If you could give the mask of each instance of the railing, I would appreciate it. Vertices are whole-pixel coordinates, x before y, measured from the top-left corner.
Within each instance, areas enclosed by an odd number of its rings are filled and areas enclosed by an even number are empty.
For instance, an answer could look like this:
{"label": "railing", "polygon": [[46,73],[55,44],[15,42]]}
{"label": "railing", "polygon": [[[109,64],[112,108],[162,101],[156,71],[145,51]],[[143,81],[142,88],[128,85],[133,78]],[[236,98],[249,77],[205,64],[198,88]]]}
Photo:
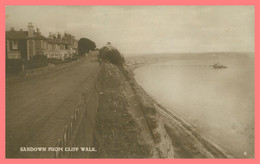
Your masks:
{"label": "railing", "polygon": [[[84,113],[84,104],[80,104],[79,106],[74,109],[74,112],[72,116],[71,117],[69,124],[65,126],[64,131],[62,137],[62,139],[58,139],[56,146],[57,147],[61,147],[64,149],[67,147],[73,146],[74,140],[76,136],[77,132],[78,127],[79,129],[80,122]],[[69,156],[71,155],[65,152],[67,151],[56,151],[55,154],[55,158],[59,158]]]}
{"label": "railing", "polygon": [[[88,98],[84,95],[82,93],[80,104],[75,108],[73,113],[70,119],[70,121],[65,127],[60,140],[59,138],[56,144],[56,147],[63,148],[63,151],[56,151],[55,154],[55,158],[69,158],[73,157],[72,152],[68,151],[64,151],[66,147],[71,147],[75,146],[76,141],[77,142],[82,144],[82,146],[86,146],[86,144],[90,142],[85,140],[87,140],[88,139],[84,136],[83,139],[79,137],[81,135],[78,133],[83,133],[84,135],[88,133],[89,133],[86,129],[87,126],[94,128],[93,122],[91,122],[90,117],[92,117],[88,115],[88,110],[87,108],[89,104],[94,102],[89,102],[91,98],[95,98],[93,94],[97,94],[98,89],[97,86],[97,75],[94,80],[94,82],[91,88],[88,92]],[[94,136],[94,131],[93,133],[93,138]],[[90,110],[94,110],[96,109],[92,109]]]}

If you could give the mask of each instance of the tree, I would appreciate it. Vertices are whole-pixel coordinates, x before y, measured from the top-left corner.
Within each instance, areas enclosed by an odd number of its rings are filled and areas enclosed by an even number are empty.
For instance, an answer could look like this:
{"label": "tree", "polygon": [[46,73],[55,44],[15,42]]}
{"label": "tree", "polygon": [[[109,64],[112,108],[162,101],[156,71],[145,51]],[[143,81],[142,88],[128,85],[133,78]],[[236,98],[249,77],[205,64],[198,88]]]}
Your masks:
{"label": "tree", "polygon": [[110,45],[109,46],[101,47],[103,48],[99,49],[99,58],[101,58],[103,62],[104,61],[108,61],[118,67],[118,68],[123,74],[126,78],[128,80],[130,79],[129,76],[128,72],[125,70],[124,65],[125,61],[123,55],[115,48]]}
{"label": "tree", "polygon": [[92,40],[85,38],[81,38],[78,43],[78,51],[79,55],[84,55],[84,54],[89,52],[91,50],[95,50],[96,46],[95,42],[92,41]]}
{"label": "tree", "polygon": [[118,65],[123,65],[125,61],[124,62],[124,58],[117,49],[114,48],[110,49],[106,47],[104,47],[99,50],[100,52],[100,56],[99,56],[102,60],[106,61],[104,60],[108,61],[113,64]]}

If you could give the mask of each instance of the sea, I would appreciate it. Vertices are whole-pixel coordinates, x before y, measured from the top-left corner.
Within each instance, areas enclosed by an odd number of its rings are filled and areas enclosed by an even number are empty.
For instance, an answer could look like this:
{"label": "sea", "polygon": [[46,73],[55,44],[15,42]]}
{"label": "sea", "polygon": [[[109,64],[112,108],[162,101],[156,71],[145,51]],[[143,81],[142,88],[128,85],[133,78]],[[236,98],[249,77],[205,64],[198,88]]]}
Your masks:
{"label": "sea", "polygon": [[[153,64],[147,64],[134,70],[135,78],[139,85],[143,87],[146,92],[165,107],[172,113],[188,122],[196,130],[207,139],[217,145],[236,158],[254,158],[254,130],[255,110],[254,106],[255,100],[254,95],[255,91],[254,86],[254,53],[215,53],[203,54],[176,55],[172,54],[167,60],[157,62]],[[211,66],[216,63],[227,66],[227,68],[221,69],[215,69]]]}

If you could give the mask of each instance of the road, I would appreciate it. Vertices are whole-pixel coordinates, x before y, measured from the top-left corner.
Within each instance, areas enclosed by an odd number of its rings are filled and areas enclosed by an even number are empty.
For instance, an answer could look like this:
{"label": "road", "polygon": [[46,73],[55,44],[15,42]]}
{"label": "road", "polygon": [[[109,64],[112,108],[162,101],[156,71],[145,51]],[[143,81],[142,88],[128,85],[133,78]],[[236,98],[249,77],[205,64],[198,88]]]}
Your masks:
{"label": "road", "polygon": [[99,63],[92,57],[86,57],[77,62],[73,63],[64,68],[56,70],[37,76],[13,81],[6,81],[6,158],[39,158],[52,157],[54,153],[50,152],[43,153],[37,152],[25,153],[19,151],[20,147],[37,147],[42,146],[46,147],[55,145],[60,137],[61,138],[64,128],[69,122],[74,109],[79,103],[82,93],[88,94],[88,89],[93,85],[94,79],[99,69]]}

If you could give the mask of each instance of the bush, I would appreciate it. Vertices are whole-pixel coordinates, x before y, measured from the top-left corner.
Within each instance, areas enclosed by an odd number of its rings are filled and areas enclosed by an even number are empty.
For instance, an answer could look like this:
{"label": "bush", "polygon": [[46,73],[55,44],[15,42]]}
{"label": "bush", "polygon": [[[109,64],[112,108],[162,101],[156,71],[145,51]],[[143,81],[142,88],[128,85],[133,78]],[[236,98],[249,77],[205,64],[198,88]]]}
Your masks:
{"label": "bush", "polygon": [[78,49],[79,55],[85,55],[83,54],[90,52],[88,51],[93,50],[97,47],[96,46],[95,42],[94,42],[91,40],[87,38],[81,38],[78,43]]}
{"label": "bush", "polygon": [[20,73],[18,72],[22,71],[22,66],[24,62],[20,59],[7,59],[6,62],[6,73]]}
{"label": "bush", "polygon": [[47,57],[44,55],[36,55],[34,56],[33,56],[32,60],[36,62],[36,61],[41,62],[47,62]]}
{"label": "bush", "polygon": [[48,61],[49,63],[56,64],[61,64],[62,63],[61,59],[49,58]]}
{"label": "bush", "polygon": [[63,62],[61,59],[49,58],[48,61],[50,63],[57,65],[70,62],[73,61],[75,61],[79,58],[77,56],[73,56],[72,58],[70,57],[66,58]]}
{"label": "bush", "polygon": [[48,61],[46,56],[44,55],[36,55],[34,56],[33,56],[32,60],[27,61],[26,63],[27,69],[32,69],[37,68],[44,67],[48,65]]}
{"label": "bush", "polygon": [[112,64],[119,65],[123,65],[125,61],[124,58],[117,49],[111,48],[113,49],[106,48],[108,47],[104,47],[100,49],[100,56],[99,56],[102,60],[111,62]]}
{"label": "bush", "polygon": [[32,61],[28,61],[27,64],[27,69],[33,69],[38,68],[45,67],[49,64],[48,63],[44,62],[38,62]]}

